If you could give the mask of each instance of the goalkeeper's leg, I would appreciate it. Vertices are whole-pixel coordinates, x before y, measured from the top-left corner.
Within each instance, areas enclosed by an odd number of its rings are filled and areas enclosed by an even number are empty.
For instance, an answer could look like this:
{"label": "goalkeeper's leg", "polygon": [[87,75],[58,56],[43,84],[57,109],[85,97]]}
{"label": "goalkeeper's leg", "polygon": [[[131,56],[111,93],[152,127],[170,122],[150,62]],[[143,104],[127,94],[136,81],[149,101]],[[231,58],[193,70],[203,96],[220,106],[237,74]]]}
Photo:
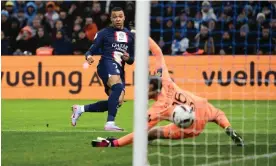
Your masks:
{"label": "goalkeeper's leg", "polygon": [[244,142],[241,136],[232,128],[230,123],[224,112],[214,107],[213,105],[209,104],[209,108],[213,121],[214,122],[224,129],[227,135],[230,136],[233,141],[238,146],[244,146]]}

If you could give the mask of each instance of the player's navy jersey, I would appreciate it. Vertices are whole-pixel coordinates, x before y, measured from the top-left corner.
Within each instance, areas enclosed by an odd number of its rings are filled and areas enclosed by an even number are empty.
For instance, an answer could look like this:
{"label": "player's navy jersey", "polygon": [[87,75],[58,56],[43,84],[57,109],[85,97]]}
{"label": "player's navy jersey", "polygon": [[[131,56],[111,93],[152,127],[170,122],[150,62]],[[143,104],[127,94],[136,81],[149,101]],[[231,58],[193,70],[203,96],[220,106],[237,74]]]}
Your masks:
{"label": "player's navy jersey", "polygon": [[125,63],[131,64],[134,62],[134,35],[129,30],[125,28],[121,30],[113,27],[108,27],[106,28],[105,28],[100,31],[95,35],[94,42],[85,55],[87,56],[90,55],[94,55],[99,48],[103,51],[102,58],[100,59],[104,61],[107,60],[111,60],[116,62],[123,68],[124,68],[125,62],[121,58],[124,52],[125,52],[129,53],[130,57],[129,61]]}

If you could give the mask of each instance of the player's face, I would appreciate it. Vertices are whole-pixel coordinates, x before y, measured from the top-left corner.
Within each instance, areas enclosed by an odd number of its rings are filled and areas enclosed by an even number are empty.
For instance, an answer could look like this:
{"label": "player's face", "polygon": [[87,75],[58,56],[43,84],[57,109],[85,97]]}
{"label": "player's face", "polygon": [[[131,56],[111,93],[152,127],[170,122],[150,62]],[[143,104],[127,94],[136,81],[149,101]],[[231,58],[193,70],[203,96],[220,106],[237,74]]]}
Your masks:
{"label": "player's face", "polygon": [[123,11],[113,11],[111,14],[111,21],[114,27],[121,29],[123,29],[124,26],[125,16]]}

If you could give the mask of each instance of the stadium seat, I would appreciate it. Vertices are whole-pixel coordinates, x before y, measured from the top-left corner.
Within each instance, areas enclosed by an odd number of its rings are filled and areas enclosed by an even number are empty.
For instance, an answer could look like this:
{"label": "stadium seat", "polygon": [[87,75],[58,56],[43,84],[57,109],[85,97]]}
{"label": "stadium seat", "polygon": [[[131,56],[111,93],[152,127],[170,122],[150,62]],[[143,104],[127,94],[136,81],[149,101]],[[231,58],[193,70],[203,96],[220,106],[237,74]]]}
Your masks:
{"label": "stadium seat", "polygon": [[41,47],[36,50],[36,55],[39,56],[49,56],[53,55],[53,48],[49,47]]}

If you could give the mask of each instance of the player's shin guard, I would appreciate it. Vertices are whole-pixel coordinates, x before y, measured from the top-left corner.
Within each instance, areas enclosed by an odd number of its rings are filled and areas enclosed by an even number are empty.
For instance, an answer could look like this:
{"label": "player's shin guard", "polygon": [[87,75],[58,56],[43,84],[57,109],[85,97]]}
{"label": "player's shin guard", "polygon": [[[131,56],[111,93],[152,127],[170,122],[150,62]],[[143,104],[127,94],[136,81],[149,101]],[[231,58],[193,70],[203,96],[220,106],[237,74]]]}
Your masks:
{"label": "player's shin guard", "polygon": [[244,146],[244,142],[241,136],[230,127],[228,127],[224,130],[226,130],[226,134],[231,137],[231,138],[235,143],[237,146]]}
{"label": "player's shin guard", "polygon": [[111,93],[108,99],[108,116],[107,121],[114,121],[115,118],[117,113],[117,109],[119,104],[119,98],[121,94],[121,93],[123,90],[123,85],[120,83],[116,84],[111,87]]}
{"label": "player's shin guard", "polygon": [[99,101],[93,104],[89,104],[84,106],[84,111],[87,112],[104,112],[108,110],[108,102],[107,100],[105,101]]}

